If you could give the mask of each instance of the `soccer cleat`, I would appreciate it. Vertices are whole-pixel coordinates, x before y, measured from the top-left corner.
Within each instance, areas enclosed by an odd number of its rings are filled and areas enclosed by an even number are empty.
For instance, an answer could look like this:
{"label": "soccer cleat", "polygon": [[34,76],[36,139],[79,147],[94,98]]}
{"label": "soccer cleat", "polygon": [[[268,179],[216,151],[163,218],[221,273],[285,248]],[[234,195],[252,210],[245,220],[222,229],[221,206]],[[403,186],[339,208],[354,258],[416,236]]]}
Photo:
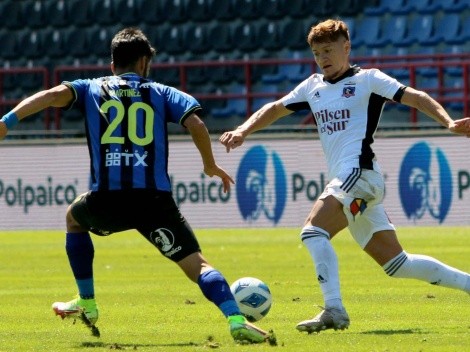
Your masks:
{"label": "soccer cleat", "polygon": [[269,334],[252,324],[246,321],[245,317],[241,315],[234,315],[228,317],[228,321],[230,326],[230,332],[233,338],[236,342],[243,343],[260,343],[264,342],[269,339]]}
{"label": "soccer cleat", "polygon": [[59,315],[62,319],[69,318],[78,319],[82,321],[91,331],[92,335],[99,337],[100,335],[98,328],[95,325],[98,319],[98,309],[96,304],[95,299],[83,299],[77,296],[77,298],[68,302],[56,302],[52,304],[52,308],[56,315]]}
{"label": "soccer cleat", "polygon": [[304,331],[309,333],[318,332],[328,329],[341,330],[347,329],[350,324],[350,320],[348,314],[344,308],[340,309],[334,308],[324,308],[318,315],[311,319],[303,321],[297,324],[296,328],[300,331]]}

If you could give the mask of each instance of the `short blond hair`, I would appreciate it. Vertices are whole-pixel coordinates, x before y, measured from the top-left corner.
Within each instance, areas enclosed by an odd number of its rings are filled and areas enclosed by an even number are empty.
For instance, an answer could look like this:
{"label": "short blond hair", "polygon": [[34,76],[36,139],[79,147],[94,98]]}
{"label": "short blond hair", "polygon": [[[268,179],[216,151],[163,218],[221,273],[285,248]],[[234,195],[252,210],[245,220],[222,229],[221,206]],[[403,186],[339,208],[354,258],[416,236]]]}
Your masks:
{"label": "short blond hair", "polygon": [[341,37],[349,41],[350,39],[349,30],[345,22],[339,20],[329,19],[312,26],[307,38],[307,42],[311,48],[314,43],[320,43],[333,42],[337,40]]}

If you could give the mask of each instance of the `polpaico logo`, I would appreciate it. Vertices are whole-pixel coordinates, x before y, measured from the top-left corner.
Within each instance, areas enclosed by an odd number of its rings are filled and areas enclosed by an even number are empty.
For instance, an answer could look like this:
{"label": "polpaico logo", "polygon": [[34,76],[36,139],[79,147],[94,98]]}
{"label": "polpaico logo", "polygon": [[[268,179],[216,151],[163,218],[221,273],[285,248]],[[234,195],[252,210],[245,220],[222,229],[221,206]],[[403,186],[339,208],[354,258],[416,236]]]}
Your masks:
{"label": "polpaico logo", "polygon": [[444,153],[441,149],[426,142],[420,142],[415,144],[409,149],[404,158],[401,165],[399,177],[399,192],[402,206],[407,217],[412,220],[417,221],[427,214],[441,223],[444,221],[449,211],[452,201],[452,175],[450,167],[446,157]]}
{"label": "polpaico logo", "polygon": [[280,221],[286,204],[287,192],[287,186],[286,173],[280,157],[276,152],[260,145],[253,147],[245,154],[240,163],[236,179],[236,191],[239,210],[244,220],[252,222],[258,220],[262,215],[276,224]]}
{"label": "polpaico logo", "polygon": [[21,207],[24,213],[28,213],[31,207],[38,206],[42,207],[46,206],[67,205],[71,204],[77,196],[78,179],[73,181],[75,182],[66,184],[62,183],[55,183],[52,177],[49,176],[43,183],[39,183],[33,184],[25,182],[21,177],[12,182],[6,181],[0,178],[0,201],[10,207]]}

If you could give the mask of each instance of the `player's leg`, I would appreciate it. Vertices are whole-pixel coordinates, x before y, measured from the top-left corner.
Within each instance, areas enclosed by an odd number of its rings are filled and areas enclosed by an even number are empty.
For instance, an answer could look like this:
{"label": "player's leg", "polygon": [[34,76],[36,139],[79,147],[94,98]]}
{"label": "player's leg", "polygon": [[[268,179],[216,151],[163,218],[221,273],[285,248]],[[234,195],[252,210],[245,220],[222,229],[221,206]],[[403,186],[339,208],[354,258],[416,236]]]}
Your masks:
{"label": "player's leg", "polygon": [[193,231],[187,222],[182,216],[172,199],[167,199],[165,218],[160,220],[151,230],[138,227],[139,232],[165,256],[176,263],[191,281],[197,283],[202,293],[209,301],[213,302],[228,320],[231,333],[234,339],[238,341],[243,340],[253,343],[264,342],[268,336],[266,332],[247,322],[240,311],[227,282],[222,273],[211,266],[201,253],[200,247]]}
{"label": "player's leg", "polygon": [[315,203],[306,221],[301,233],[301,238],[304,244],[307,248],[314,262],[317,278],[321,288],[324,300],[324,309],[316,316],[312,319],[308,319],[299,323],[296,327],[299,331],[316,332],[330,328],[337,329],[345,329],[349,324],[349,318],[343,306],[340,289],[339,272],[337,256],[331,244],[330,239],[347,226],[347,219],[343,212],[343,205],[334,197],[330,195],[320,199]]}
{"label": "player's leg", "polygon": [[401,246],[394,231],[379,231],[375,233],[367,244],[364,249],[384,270],[386,274],[394,278],[411,278],[424,281],[434,285],[457,289],[470,293],[470,274],[464,272],[445,264],[434,258],[426,255],[414,254],[410,254],[404,251]]}
{"label": "player's leg", "polygon": [[[86,228],[81,225],[72,214],[72,208],[85,204],[86,193],[80,196],[68,207],[66,217],[66,242],[65,247],[67,255],[78,289],[78,297],[68,302],[57,302],[53,303],[52,307],[55,313],[63,318],[69,317],[80,319],[90,326],[94,326],[98,318],[98,309],[95,301],[94,292],[93,270],[94,248],[93,243]],[[98,330],[92,330],[92,332],[99,335]]]}

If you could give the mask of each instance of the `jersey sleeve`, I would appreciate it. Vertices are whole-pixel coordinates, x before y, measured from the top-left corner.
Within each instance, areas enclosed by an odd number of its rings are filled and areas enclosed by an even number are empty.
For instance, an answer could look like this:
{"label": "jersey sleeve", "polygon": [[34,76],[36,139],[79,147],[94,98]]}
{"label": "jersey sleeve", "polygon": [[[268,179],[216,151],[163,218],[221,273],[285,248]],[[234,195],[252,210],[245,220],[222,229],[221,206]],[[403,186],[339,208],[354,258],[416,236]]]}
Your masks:
{"label": "jersey sleeve", "polygon": [[164,92],[166,97],[165,102],[168,115],[170,121],[176,123],[183,125],[184,121],[193,113],[202,109],[199,103],[195,98],[190,95],[183,92],[175,88],[167,86]]}
{"label": "jersey sleeve", "polygon": [[310,106],[307,98],[306,93],[308,82],[308,80],[304,80],[290,92],[286,95],[280,99],[283,105],[288,109],[292,111],[310,110]]}
{"label": "jersey sleeve", "polygon": [[89,80],[77,79],[79,80],[69,81],[65,81],[61,83],[63,84],[70,88],[74,97],[71,103],[67,106],[62,109],[66,110],[70,109],[73,105],[77,104],[81,108],[84,104],[84,97],[87,90],[89,86]]}
{"label": "jersey sleeve", "polygon": [[402,94],[401,93],[405,87],[404,85],[394,78],[388,75],[377,69],[371,69],[370,83],[372,92],[373,92],[390,100],[393,100],[399,102]]}

